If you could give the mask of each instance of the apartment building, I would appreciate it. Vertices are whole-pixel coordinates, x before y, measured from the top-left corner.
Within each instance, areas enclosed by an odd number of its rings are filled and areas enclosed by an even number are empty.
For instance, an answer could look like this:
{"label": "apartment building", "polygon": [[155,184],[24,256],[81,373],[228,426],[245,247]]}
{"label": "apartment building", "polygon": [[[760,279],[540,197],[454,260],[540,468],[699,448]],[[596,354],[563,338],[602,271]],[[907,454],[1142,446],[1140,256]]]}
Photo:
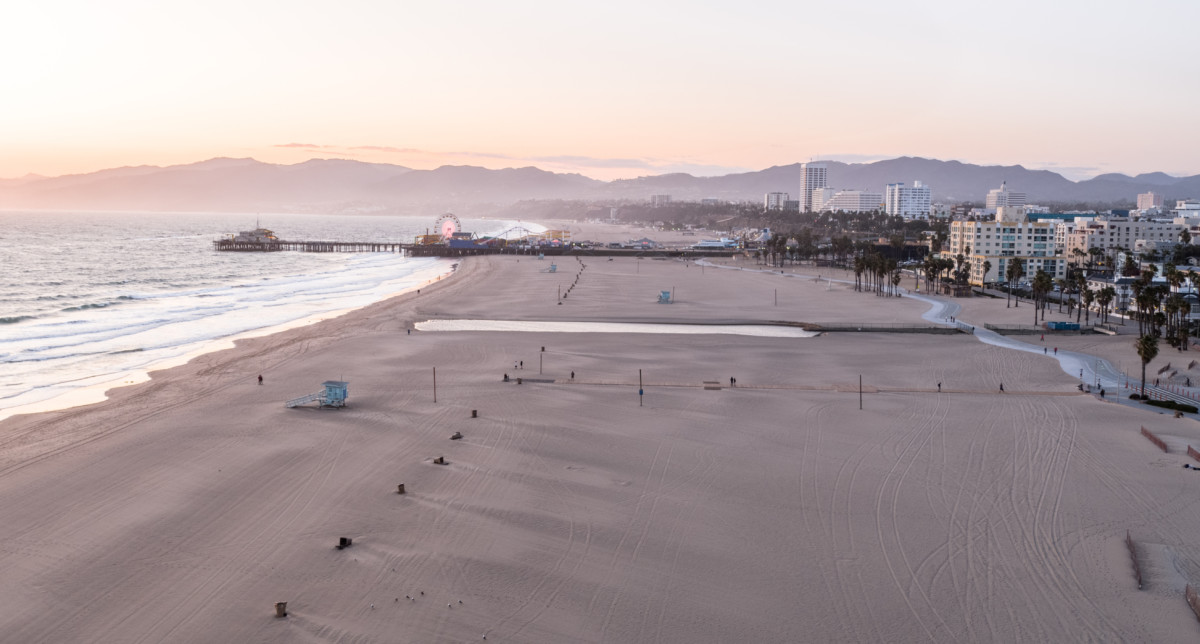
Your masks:
{"label": "apartment building", "polygon": [[767,210],[780,210],[784,209],[786,204],[790,199],[790,194],[783,192],[771,192],[765,194],[764,201],[764,208]]}
{"label": "apartment building", "polygon": [[1151,241],[1153,248],[1161,249],[1173,246],[1178,241],[1180,232],[1187,227],[1181,224],[1150,220],[1133,220],[1127,217],[1112,217],[1104,219],[1099,218],[1078,227],[1067,235],[1066,256],[1073,256],[1075,248],[1088,254],[1094,247],[1105,251],[1113,248],[1134,249]]}
{"label": "apartment building", "polygon": [[[964,255],[971,266],[970,282],[977,284],[1004,281],[1008,265],[1015,259],[1022,260],[1026,276],[1032,276],[1040,269],[1056,278],[1066,277],[1067,260],[1056,253],[1055,240],[1056,222],[1033,222],[1017,217],[1018,209],[1003,208],[996,221],[951,221],[947,249],[942,255],[953,259],[959,254]],[[990,262],[990,270],[984,273],[984,262]]]}

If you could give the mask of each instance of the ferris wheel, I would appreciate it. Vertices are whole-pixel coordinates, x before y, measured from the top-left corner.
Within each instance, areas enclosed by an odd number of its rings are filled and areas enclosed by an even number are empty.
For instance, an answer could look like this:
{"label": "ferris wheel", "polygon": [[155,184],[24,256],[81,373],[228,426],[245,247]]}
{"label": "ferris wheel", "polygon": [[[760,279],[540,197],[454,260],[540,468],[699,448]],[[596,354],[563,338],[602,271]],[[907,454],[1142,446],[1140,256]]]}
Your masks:
{"label": "ferris wheel", "polygon": [[461,231],[462,225],[457,216],[452,213],[445,213],[437,218],[435,225],[437,232],[443,239],[448,240],[452,238],[454,234]]}

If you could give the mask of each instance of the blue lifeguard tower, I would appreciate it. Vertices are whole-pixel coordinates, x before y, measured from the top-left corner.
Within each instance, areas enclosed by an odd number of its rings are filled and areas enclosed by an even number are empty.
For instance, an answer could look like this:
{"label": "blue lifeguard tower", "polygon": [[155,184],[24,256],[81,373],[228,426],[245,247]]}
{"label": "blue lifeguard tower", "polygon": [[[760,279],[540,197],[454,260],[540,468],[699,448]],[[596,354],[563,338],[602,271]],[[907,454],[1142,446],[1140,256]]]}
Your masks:
{"label": "blue lifeguard tower", "polygon": [[287,401],[284,406],[291,408],[318,401],[320,407],[327,407],[340,408],[345,406],[348,395],[348,382],[342,381],[327,381],[322,384],[324,388],[323,391],[318,392]]}
{"label": "blue lifeguard tower", "polygon": [[671,297],[672,293],[668,290],[661,291],[658,299],[658,303],[671,303],[672,299]]}

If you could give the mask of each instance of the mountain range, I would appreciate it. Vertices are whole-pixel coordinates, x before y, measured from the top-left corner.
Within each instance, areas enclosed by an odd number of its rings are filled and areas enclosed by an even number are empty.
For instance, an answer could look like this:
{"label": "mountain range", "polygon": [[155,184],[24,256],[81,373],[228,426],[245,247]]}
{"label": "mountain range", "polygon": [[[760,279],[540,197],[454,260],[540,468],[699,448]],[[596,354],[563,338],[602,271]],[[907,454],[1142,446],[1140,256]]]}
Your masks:
{"label": "mountain range", "polygon": [[[532,167],[493,170],[471,166],[444,166],[431,170],[339,159],[316,159],[292,165],[269,164],[252,159],[217,158],[185,165],[125,167],[75,175],[0,180],[0,210],[83,210],[380,213],[414,213],[452,210],[475,214],[527,200],[588,200],[598,202],[644,201],[654,194],[670,194],[675,201],[710,199],[760,202],[766,192],[789,192],[794,200],[799,190],[800,163],[715,177],[669,174],[604,182],[575,174],[555,173]],[[1006,181],[1010,190],[1027,193],[1028,202],[1046,205],[1080,203],[1129,205],[1139,193],[1152,191],[1172,200],[1200,197],[1200,176],[1175,177],[1159,172],[1138,175],[1106,174],[1076,183],[1050,171],[1013,166],[987,166],[911,157],[904,157],[870,163],[825,162],[830,187],[882,191],[887,183],[920,181],[931,187],[934,202],[982,202],[988,191]]]}

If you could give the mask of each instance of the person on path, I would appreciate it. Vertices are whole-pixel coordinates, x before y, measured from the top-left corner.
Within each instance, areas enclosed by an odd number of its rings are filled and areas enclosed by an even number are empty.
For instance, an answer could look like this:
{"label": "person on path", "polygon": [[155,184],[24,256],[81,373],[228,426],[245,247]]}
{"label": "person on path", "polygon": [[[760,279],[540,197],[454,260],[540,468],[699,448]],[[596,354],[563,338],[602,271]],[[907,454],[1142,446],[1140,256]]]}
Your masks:
{"label": "person on path", "polygon": [[1048,350],[1045,346],[1043,349],[1044,354],[1047,354],[1048,352]]}
{"label": "person on path", "polygon": [[258,380],[258,385],[262,385],[263,383],[263,377],[262,375],[258,375],[257,382]]}
{"label": "person on path", "polygon": [[1044,334],[1042,334],[1041,337],[1041,341],[1044,342]]}
{"label": "person on path", "polygon": [[1058,350],[1056,346],[1054,349],[1054,354],[1057,355],[1057,350]]}

